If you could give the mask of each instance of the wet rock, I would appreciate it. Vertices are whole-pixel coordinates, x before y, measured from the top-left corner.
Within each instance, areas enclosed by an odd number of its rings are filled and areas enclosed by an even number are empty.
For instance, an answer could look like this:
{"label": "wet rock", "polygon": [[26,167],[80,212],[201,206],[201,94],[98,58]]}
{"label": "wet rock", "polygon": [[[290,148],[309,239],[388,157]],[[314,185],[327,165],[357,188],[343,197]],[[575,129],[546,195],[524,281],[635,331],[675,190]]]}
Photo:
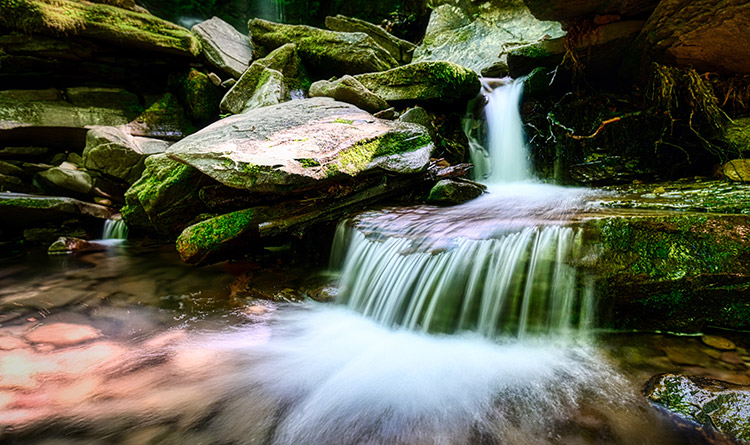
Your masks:
{"label": "wet rock", "polygon": [[302,86],[306,81],[306,75],[294,44],[287,44],[278,48],[265,57],[254,62],[242,75],[226,94],[221,101],[220,107],[222,112],[237,114],[247,110],[280,103],[288,98],[290,90]]}
{"label": "wet rock", "polygon": [[211,18],[192,27],[191,30],[201,44],[202,51],[209,63],[217,69],[225,72],[235,78],[239,78],[248,67],[253,58],[253,45],[251,39],[238,31],[230,24],[217,17]]}
{"label": "wet rock", "polygon": [[470,70],[454,63],[453,62],[420,62],[414,63],[382,72],[365,74],[353,76],[363,85],[375,94],[393,105],[400,103],[425,103],[454,104],[469,100],[478,94],[480,87],[477,74]]}
{"label": "wet rock", "polygon": [[289,42],[294,43],[306,66],[323,77],[347,74],[355,74],[388,70],[395,67],[399,64],[387,51],[382,48],[367,34],[359,32],[348,33],[324,30],[302,25],[289,25],[279,24],[255,18],[247,24],[253,40],[271,51]]}
{"label": "wet rock", "polygon": [[462,203],[476,198],[480,196],[484,193],[486,188],[476,183],[469,181],[461,181],[449,179],[443,179],[436,184],[431,190],[427,198],[427,202],[433,204],[453,205]]}
{"label": "wet rock", "polygon": [[101,337],[101,332],[89,326],[76,324],[64,323],[53,323],[55,324],[43,325],[38,327],[25,334],[25,338],[29,343],[48,344],[59,347],[70,346]]}
{"label": "wet rock", "polygon": [[76,195],[87,195],[92,191],[93,183],[89,174],[83,171],[72,169],[54,167],[46,171],[40,173],[36,176],[46,189],[53,193],[64,192],[72,193]]}
{"label": "wet rock", "polygon": [[639,40],[641,46],[647,53],[643,66],[652,61],[670,65],[689,66],[701,72],[716,72],[750,74],[750,34],[738,31],[747,27],[746,19],[750,14],[750,3],[743,0],[732,0],[720,2],[713,0],[703,0],[693,1],[688,4],[680,0],[662,0],[658,5],[643,28]]}
{"label": "wet rock", "polygon": [[288,102],[226,118],[175,144],[167,151],[170,158],[191,166],[229,187],[257,192],[289,192],[317,187],[341,177],[360,175],[375,169],[402,174],[418,172],[426,167],[432,147],[429,136],[423,127],[411,124],[380,120],[354,106],[326,98],[313,98]]}
{"label": "wet rock", "polygon": [[134,137],[115,127],[97,127],[89,128],[86,138],[86,146],[83,152],[83,166],[90,170],[99,172],[109,177],[131,184],[135,183],[140,177],[145,167],[144,162],[147,157],[156,154],[165,152],[169,145],[167,142],[155,139]]}
{"label": "wet rock", "polygon": [[65,254],[98,251],[106,250],[106,246],[88,241],[80,238],[72,237],[59,237],[53,244],[49,246],[48,251],[49,254]]}
{"label": "wet rock", "polygon": [[310,97],[330,97],[336,100],[352,104],[368,112],[375,113],[381,110],[388,108],[388,103],[370,91],[352,76],[346,75],[341,78],[333,81],[322,80],[316,82],[311,85],[309,92]]}
{"label": "wet rock", "polygon": [[706,345],[719,350],[730,351],[736,349],[736,345],[731,341],[723,337],[716,336],[710,335],[701,335],[701,341]]}
{"label": "wet rock", "polygon": [[730,180],[740,182],[750,182],[750,159],[736,159],[726,163],[721,167],[721,171],[724,176],[725,177]]}
{"label": "wet rock", "polygon": [[405,111],[398,117],[399,121],[417,124],[424,126],[428,131],[433,141],[437,141],[437,131],[430,116],[424,108],[418,107],[414,107]]}
{"label": "wet rock", "polygon": [[199,55],[200,45],[194,36],[186,29],[151,15],[129,11],[114,6],[61,0],[52,4],[39,0],[28,0],[23,2],[16,2],[5,5],[4,13],[0,19],[0,24],[7,28],[24,32],[57,35],[63,33],[70,37],[77,36],[116,45],[153,52],[191,57]]}
{"label": "wet rock", "polygon": [[653,10],[659,2],[658,0],[570,0],[524,0],[524,2],[534,16],[542,20],[570,21],[578,17],[596,14],[616,14],[622,16],[631,16],[643,14]]}
{"label": "wet rock", "polygon": [[357,18],[347,17],[339,14],[334,17],[326,17],[325,22],[326,27],[332,31],[351,32],[362,32],[368,35],[381,47],[387,51],[398,61],[403,64],[411,63],[413,53],[416,46],[412,43],[398,38],[389,33],[381,27]]}
{"label": "wet rock", "polygon": [[29,195],[14,193],[1,193],[0,198],[0,209],[4,216],[0,222],[0,226],[21,227],[25,225],[32,226],[38,223],[45,225],[49,222],[65,220],[77,217],[101,219],[107,219],[113,212],[110,208],[91,203],[83,202],[72,198]]}
{"label": "wet rock", "polygon": [[684,418],[699,423],[705,430],[717,432],[734,440],[750,441],[750,392],[746,387],[706,378],[674,374],[664,374],[655,376],[647,382],[644,388],[644,395],[653,402],[663,406],[670,411]]}
{"label": "wet rock", "polygon": [[424,39],[414,52],[414,62],[446,60],[453,62],[473,70],[478,73],[490,70],[497,74],[507,72],[506,54],[512,48],[545,39],[561,37],[564,33],[558,23],[538,21],[520,0],[514,0],[496,4],[486,2],[475,8],[457,6],[446,4],[439,6],[432,11]]}

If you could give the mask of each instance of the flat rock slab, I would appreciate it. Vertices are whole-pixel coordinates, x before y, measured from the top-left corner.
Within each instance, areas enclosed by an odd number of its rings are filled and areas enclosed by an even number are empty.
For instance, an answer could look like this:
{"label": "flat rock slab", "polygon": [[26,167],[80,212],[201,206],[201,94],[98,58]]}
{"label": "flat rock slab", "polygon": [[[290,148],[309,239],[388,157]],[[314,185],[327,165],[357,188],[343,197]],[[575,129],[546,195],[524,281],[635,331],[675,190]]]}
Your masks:
{"label": "flat rock slab", "polygon": [[36,222],[47,222],[55,220],[72,218],[81,216],[90,218],[105,219],[109,218],[114,212],[111,208],[96,204],[84,202],[72,198],[21,194],[17,193],[0,193],[0,212],[3,216],[0,225],[22,226]]}
{"label": "flat rock slab", "polygon": [[217,17],[212,18],[193,26],[191,30],[201,44],[204,55],[211,65],[235,78],[239,78],[249,65],[253,57],[253,46],[249,37],[239,32],[228,23]]}
{"label": "flat rock slab", "polygon": [[223,119],[173,145],[166,153],[170,158],[191,166],[214,179],[230,187],[260,192],[272,192],[302,190],[343,175],[354,176],[376,168],[397,173],[413,173],[426,168],[432,148],[431,138],[424,127],[414,124],[382,120],[352,105],[325,98],[313,98],[288,102],[251,111]]}

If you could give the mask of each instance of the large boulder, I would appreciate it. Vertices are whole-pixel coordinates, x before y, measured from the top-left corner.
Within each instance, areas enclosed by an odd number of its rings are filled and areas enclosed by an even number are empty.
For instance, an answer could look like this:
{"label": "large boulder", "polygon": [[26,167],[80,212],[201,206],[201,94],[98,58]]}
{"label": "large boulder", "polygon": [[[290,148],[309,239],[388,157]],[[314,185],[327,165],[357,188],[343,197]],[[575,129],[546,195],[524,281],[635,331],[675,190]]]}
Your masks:
{"label": "large boulder", "polygon": [[212,18],[195,25],[190,29],[201,44],[204,56],[213,67],[232,76],[236,79],[246,70],[253,58],[253,45],[251,39],[238,31],[230,24],[217,17]]}
{"label": "large boulder", "polygon": [[247,23],[253,40],[268,49],[272,50],[288,43],[295,43],[297,50],[308,68],[322,76],[339,76],[345,74],[355,74],[388,70],[399,65],[398,61],[366,34],[359,32],[348,33],[325,30],[303,25],[288,25],[275,23],[256,18]]}
{"label": "large boulder", "polygon": [[750,442],[750,392],[747,386],[733,384],[708,378],[676,374],[661,374],[651,378],[644,387],[644,394],[651,401],[660,405],[684,419],[700,424],[709,437],[711,443],[745,443]]}
{"label": "large boulder", "polygon": [[83,165],[86,169],[97,171],[105,175],[132,185],[140,178],[143,171],[146,157],[156,154],[165,152],[170,144],[161,140],[136,137],[127,134],[117,127],[93,127],[87,132],[86,146],[83,152]]}
{"label": "large boulder", "polygon": [[389,108],[388,103],[362,85],[362,84],[352,76],[346,75],[341,78],[332,81],[322,80],[316,82],[311,85],[309,92],[310,97],[330,97],[336,100],[352,104],[366,111],[373,113]]}
{"label": "large boulder", "polygon": [[67,194],[72,193],[73,196],[86,196],[93,190],[93,181],[90,175],[83,171],[72,168],[66,168],[62,167],[54,167],[46,171],[39,173],[36,178],[43,185],[45,189],[56,193]]}
{"label": "large boulder", "polygon": [[366,21],[360,19],[339,15],[333,17],[326,17],[325,24],[327,28],[334,31],[349,32],[363,32],[368,35],[402,64],[410,63],[416,46],[412,43],[398,38],[394,36],[382,28]]}
{"label": "large boulder", "polygon": [[622,16],[633,16],[647,13],[653,10],[659,2],[659,0],[523,0],[533,15],[541,20],[571,21],[582,16],[589,16],[595,14],[616,14]]}
{"label": "large boulder", "polygon": [[170,147],[167,154],[170,158],[193,167],[210,177],[230,187],[256,192],[293,192],[319,187],[342,176],[355,176],[374,170],[407,173],[418,172],[426,167],[432,147],[431,138],[424,127],[412,124],[380,120],[354,106],[326,98],[314,98],[287,102],[277,105],[253,110],[223,119]]}
{"label": "large boulder", "polygon": [[464,102],[476,96],[479,92],[480,86],[477,74],[473,71],[451,62],[439,62],[422,62],[414,63],[382,72],[363,74],[354,76],[360,83],[378,96],[392,104],[416,103],[453,104]]}
{"label": "large boulder", "polygon": [[423,42],[414,50],[414,62],[442,60],[453,62],[492,77],[502,77],[508,74],[505,56],[508,51],[517,46],[533,43],[543,39],[560,37],[564,35],[559,23],[539,21],[531,14],[521,0],[504,0],[500,2],[490,2],[484,3],[474,11],[448,4],[433,9]]}
{"label": "large boulder", "polygon": [[670,65],[689,66],[701,72],[712,72],[750,74],[750,35],[747,31],[750,14],[750,3],[744,0],[699,0],[695,1],[681,0],[663,0],[658,5],[644,27],[639,38],[648,60]]}
{"label": "large boulder", "polygon": [[196,38],[186,29],[146,13],[131,11],[108,5],[66,0],[47,1],[43,0],[21,0],[3,3],[3,13],[0,17],[0,26],[24,32],[83,37],[113,45],[153,52],[190,57],[198,56],[200,50],[200,45]]}

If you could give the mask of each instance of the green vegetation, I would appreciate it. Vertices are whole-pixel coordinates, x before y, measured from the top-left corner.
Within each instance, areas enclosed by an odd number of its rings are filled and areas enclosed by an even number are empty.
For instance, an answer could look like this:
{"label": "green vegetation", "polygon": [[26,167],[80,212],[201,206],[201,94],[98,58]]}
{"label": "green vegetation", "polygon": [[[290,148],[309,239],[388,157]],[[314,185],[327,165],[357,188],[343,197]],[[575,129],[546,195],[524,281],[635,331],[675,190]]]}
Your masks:
{"label": "green vegetation", "polygon": [[353,176],[365,169],[370,162],[377,157],[413,151],[425,146],[431,142],[429,135],[421,133],[415,135],[411,133],[389,133],[384,136],[365,141],[361,141],[340,154],[336,162],[328,165],[326,174],[329,176],[342,172]]}
{"label": "green vegetation", "polygon": [[218,250],[227,247],[226,245],[244,234],[255,222],[256,212],[253,208],[237,211],[215,217],[195,224],[186,228],[177,239],[176,245],[183,261],[190,263],[197,263]]}

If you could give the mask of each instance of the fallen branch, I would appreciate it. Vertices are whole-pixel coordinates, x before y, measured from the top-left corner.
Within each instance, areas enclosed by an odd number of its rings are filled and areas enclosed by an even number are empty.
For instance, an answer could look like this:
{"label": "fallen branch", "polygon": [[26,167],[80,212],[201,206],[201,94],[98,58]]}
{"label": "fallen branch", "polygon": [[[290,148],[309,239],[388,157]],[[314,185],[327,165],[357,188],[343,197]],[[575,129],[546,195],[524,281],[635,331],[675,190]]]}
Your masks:
{"label": "fallen branch", "polygon": [[581,135],[568,134],[567,136],[575,140],[592,139],[599,135],[607,125],[622,120],[623,118],[637,116],[641,114],[641,111],[627,114],[609,119],[602,122],[595,132],[590,135],[583,136]]}

